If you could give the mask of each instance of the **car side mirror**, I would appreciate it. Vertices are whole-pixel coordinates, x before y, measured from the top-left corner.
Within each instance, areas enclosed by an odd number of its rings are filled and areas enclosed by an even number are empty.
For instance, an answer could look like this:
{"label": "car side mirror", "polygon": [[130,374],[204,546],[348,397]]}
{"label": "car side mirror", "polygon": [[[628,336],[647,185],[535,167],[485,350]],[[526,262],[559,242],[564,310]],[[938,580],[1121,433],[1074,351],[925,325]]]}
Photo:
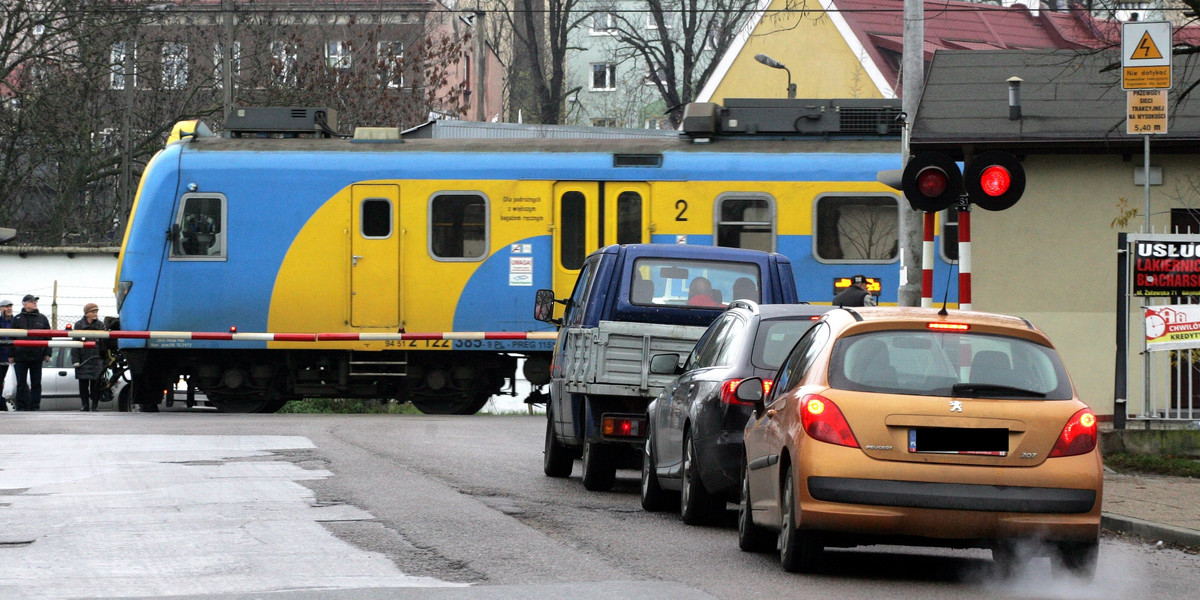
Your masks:
{"label": "car side mirror", "polygon": [[651,357],[649,369],[650,373],[665,375],[678,374],[682,371],[679,367],[679,354],[658,354]]}
{"label": "car side mirror", "polygon": [[534,318],[539,321],[549,323],[556,325],[561,325],[561,319],[554,319],[553,314],[555,301],[554,291],[550,289],[540,289],[536,291],[535,299]]}
{"label": "car side mirror", "polygon": [[735,391],[735,397],[740,401],[747,403],[753,404],[755,411],[761,414],[765,409],[765,398],[762,379],[755,377],[742,380]]}

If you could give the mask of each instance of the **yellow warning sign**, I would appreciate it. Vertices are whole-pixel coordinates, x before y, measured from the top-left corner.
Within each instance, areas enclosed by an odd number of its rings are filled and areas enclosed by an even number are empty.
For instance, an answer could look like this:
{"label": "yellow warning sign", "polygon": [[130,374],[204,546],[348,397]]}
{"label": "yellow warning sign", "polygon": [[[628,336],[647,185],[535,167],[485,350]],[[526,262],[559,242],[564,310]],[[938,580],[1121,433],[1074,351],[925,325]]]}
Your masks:
{"label": "yellow warning sign", "polygon": [[1127,67],[1123,69],[1123,90],[1167,89],[1171,87],[1171,66],[1154,66],[1152,67]]}
{"label": "yellow warning sign", "polygon": [[1168,105],[1167,90],[1129,90],[1127,94],[1127,134],[1147,135],[1152,134],[1168,134]]}
{"label": "yellow warning sign", "polygon": [[1150,35],[1149,31],[1145,31],[1135,47],[1130,57],[1131,61],[1132,60],[1162,59],[1163,55],[1159,50],[1153,39]]}
{"label": "yellow warning sign", "polygon": [[1122,88],[1128,90],[1169,89],[1172,83],[1172,24],[1168,22],[1134,22],[1122,23]]}

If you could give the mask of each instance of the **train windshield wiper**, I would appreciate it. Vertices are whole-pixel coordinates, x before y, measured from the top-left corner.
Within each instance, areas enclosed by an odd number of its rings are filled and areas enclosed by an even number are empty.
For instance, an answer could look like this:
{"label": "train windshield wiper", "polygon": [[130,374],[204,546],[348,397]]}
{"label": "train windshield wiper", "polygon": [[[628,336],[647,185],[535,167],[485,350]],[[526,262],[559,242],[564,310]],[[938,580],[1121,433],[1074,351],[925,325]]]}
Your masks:
{"label": "train windshield wiper", "polygon": [[1044,398],[1046,394],[1038,391],[1010,386],[994,384],[974,383],[960,383],[952,386],[952,391],[955,396],[973,396],[978,397],[1001,396],[1013,396],[1037,398]]}

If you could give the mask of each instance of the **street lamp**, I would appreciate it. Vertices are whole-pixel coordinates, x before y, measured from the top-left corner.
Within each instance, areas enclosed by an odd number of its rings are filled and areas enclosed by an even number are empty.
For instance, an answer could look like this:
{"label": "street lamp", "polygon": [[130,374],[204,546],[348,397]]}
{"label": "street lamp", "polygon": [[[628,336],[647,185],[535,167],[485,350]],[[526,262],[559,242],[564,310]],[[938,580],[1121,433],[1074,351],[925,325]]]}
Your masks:
{"label": "street lamp", "polygon": [[760,53],[755,56],[755,60],[765,65],[773,68],[786,70],[788,77],[788,98],[793,100],[796,96],[796,85],[792,83],[790,71],[786,66],[764,54]]}

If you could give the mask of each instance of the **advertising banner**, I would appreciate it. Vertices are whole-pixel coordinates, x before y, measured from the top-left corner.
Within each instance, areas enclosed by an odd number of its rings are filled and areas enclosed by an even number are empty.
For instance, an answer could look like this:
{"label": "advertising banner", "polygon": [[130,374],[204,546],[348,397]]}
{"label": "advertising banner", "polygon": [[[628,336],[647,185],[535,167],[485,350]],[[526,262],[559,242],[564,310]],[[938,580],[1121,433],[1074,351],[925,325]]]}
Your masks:
{"label": "advertising banner", "polygon": [[1131,249],[1133,256],[1133,294],[1141,296],[1191,296],[1200,295],[1200,235],[1155,235],[1151,236],[1139,236],[1136,240],[1131,236]]}
{"label": "advertising banner", "polygon": [[1186,349],[1200,347],[1200,305],[1168,305],[1145,308],[1145,325],[1147,350],[1152,351]]}

